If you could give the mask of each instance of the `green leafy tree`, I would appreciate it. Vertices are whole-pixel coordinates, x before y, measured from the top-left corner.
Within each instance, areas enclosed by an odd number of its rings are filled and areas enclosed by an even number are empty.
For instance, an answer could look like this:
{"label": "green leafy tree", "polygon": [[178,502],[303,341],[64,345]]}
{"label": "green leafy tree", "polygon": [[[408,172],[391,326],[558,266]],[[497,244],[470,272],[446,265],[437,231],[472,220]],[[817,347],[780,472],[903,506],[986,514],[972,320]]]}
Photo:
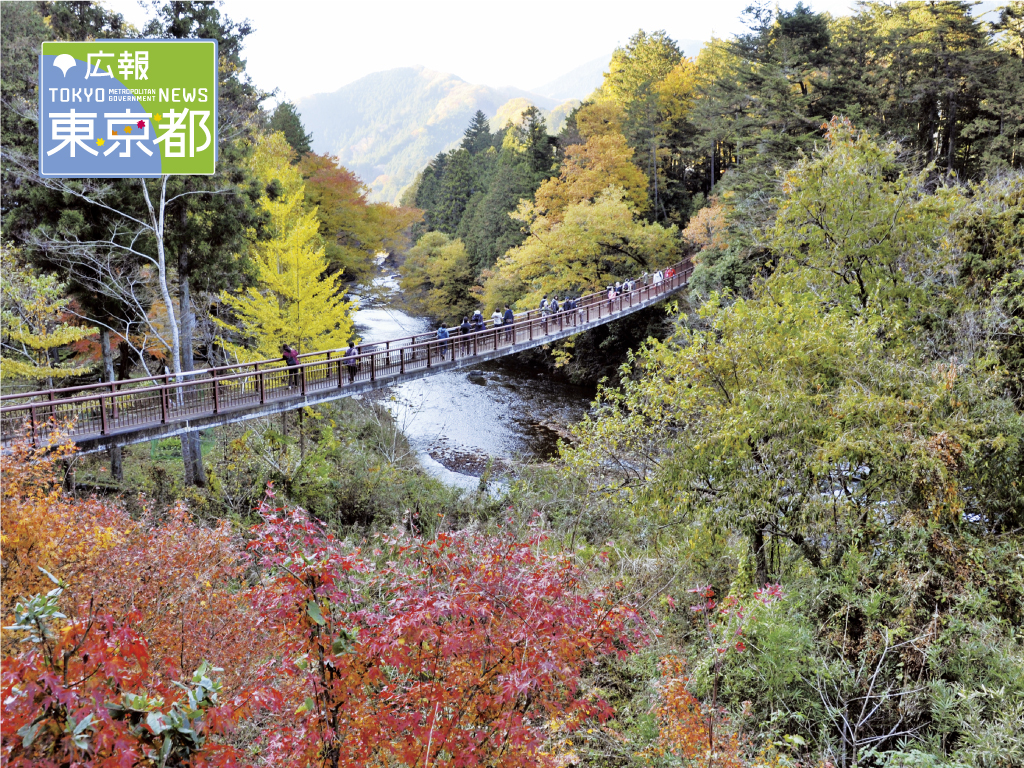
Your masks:
{"label": "green leafy tree", "polygon": [[471,154],[463,148],[451,152],[447,158],[443,173],[440,178],[432,207],[434,215],[430,222],[431,227],[450,235],[456,233],[470,199],[476,190],[474,168]]}
{"label": "green leafy tree", "polygon": [[518,121],[506,127],[503,139],[503,147],[518,153],[524,158],[534,178],[534,183],[538,184],[552,174],[555,140],[548,135],[546,122],[539,109],[532,105],[523,111]]}
{"label": "green leafy tree", "polygon": [[855,15],[835,21],[828,79],[820,84],[823,102],[818,114],[826,118],[834,114],[845,114],[863,127],[886,134],[921,152],[926,161],[933,161],[948,173],[976,177],[984,167],[1020,164],[1020,100],[1022,77],[1021,58],[1009,49],[999,49],[982,20],[975,17],[968,2],[887,4],[872,2],[862,4]]}
{"label": "green leafy tree", "polygon": [[844,119],[830,122],[827,147],[795,165],[785,176],[777,216],[765,235],[771,249],[781,257],[811,268],[829,294],[836,297],[850,312],[888,315],[892,323],[925,323],[936,296],[953,287],[949,267],[950,255],[939,248],[960,195],[956,188],[940,189],[936,194],[922,195],[927,175],[906,173],[898,161],[898,145],[879,145]]}
{"label": "green leafy tree", "polygon": [[463,316],[471,314],[477,303],[471,291],[474,281],[475,274],[464,244],[459,240],[440,232],[431,232],[422,236],[415,246],[408,252],[401,279],[401,287],[416,308],[432,317],[449,323],[458,324]]}
{"label": "green leafy tree", "polygon": [[515,154],[503,150],[497,162],[497,170],[486,192],[475,207],[464,238],[467,250],[478,273],[492,266],[508,249],[521,244],[525,237],[521,224],[509,215],[516,210],[521,200],[528,200],[534,192],[533,176],[527,164]]}

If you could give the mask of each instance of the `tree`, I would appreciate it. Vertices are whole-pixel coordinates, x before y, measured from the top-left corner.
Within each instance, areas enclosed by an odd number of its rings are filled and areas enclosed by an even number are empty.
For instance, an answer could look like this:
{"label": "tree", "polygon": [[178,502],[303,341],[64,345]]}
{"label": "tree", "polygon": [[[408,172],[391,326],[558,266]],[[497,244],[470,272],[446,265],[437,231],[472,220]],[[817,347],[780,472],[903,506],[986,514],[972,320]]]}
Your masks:
{"label": "tree", "polygon": [[457,149],[449,154],[439,181],[433,206],[434,217],[430,221],[430,226],[438,231],[451,235],[456,233],[470,199],[476,190],[474,169],[470,153],[464,149]]}
{"label": "tree", "polygon": [[579,202],[566,208],[560,220],[551,219],[529,202],[521,204],[516,216],[528,229],[529,235],[523,244],[512,249],[498,262],[496,272],[485,285],[485,301],[488,305],[498,299],[497,291],[504,293],[508,285],[521,285],[525,295],[517,296],[523,306],[536,307],[543,296],[552,292],[578,294],[601,289],[607,284],[644,270],[654,270],[674,262],[678,253],[678,233],[674,226],[667,228],[639,220],[620,188],[610,187],[599,195],[594,202]]}
{"label": "tree", "polygon": [[60,350],[93,334],[92,328],[70,324],[67,312],[69,301],[66,295],[66,287],[55,275],[39,275],[21,260],[21,256],[17,249],[5,243],[1,245],[3,278],[0,311],[3,323],[3,337],[2,377],[9,382],[11,378],[33,381],[46,381],[46,388],[52,388],[55,380],[83,375],[92,369],[93,365],[77,365],[60,360]]}
{"label": "tree", "polygon": [[506,127],[502,146],[519,154],[524,158],[533,176],[534,183],[538,184],[553,173],[553,149],[554,139],[548,135],[546,122],[539,109],[531,105],[522,114],[517,122]]}
{"label": "tree", "polygon": [[577,116],[577,126],[586,143],[567,146],[558,177],[542,182],[535,195],[537,208],[551,221],[559,221],[568,206],[594,200],[604,190],[612,186],[620,188],[631,207],[639,213],[645,212],[649,205],[646,176],[632,162],[634,152],[627,144],[624,136],[616,128],[617,115],[613,111],[609,116],[607,108],[587,106],[581,109]]}
{"label": "tree", "polygon": [[268,125],[269,131],[283,133],[288,143],[295,153],[295,162],[301,161],[311,150],[311,144],[312,134],[306,133],[300,117],[293,104],[287,101],[279,102],[271,115]]}
{"label": "tree", "polygon": [[811,268],[851,312],[896,313],[901,321],[921,322],[937,292],[952,279],[941,262],[946,254],[938,247],[960,193],[954,188],[938,190],[936,194],[923,196],[919,192],[926,184],[926,174],[907,174],[898,162],[899,148],[894,144],[880,145],[844,119],[835,118],[827,125],[827,147],[796,164],[785,176],[778,213],[766,236],[772,250]]}
{"label": "tree", "polygon": [[723,83],[724,92],[719,98],[726,103],[738,96],[742,101],[735,128],[737,168],[730,177],[729,185],[747,195],[762,187],[764,178],[777,167],[787,167],[803,152],[808,151],[820,134],[821,118],[818,85],[827,56],[830,37],[827,15],[815,13],[798,1],[792,11],[773,11],[765,4],[753,5],[746,10],[750,32],[737,37],[731,47],[738,64],[734,71],[739,92],[732,97],[733,83]]}
{"label": "tree", "polygon": [[[625,373],[623,389],[607,393],[598,416],[579,430],[580,448],[570,452],[570,463],[600,477],[615,465],[626,477],[614,480],[624,503],[669,525],[727,519],[730,530],[745,534],[760,585],[777,574],[768,553],[781,542],[822,576],[867,540],[880,548],[895,517],[912,527],[934,523],[954,529],[973,519],[978,531],[1004,531],[1024,514],[1019,493],[1005,478],[1020,474],[1023,421],[1005,394],[1003,377],[979,373],[991,366],[990,348],[978,332],[966,333],[986,311],[962,294],[957,275],[964,255],[955,248],[951,222],[964,202],[957,191],[940,189],[925,196],[912,178],[898,174],[896,147],[880,147],[838,119],[829,130],[830,147],[796,166],[787,177],[774,225],[767,231],[778,264],[772,276],[754,283],[752,297],[728,303],[715,295],[701,308],[695,328],[680,322],[674,338],[650,344]],[[1000,263],[1014,213],[994,195],[991,214],[996,243],[990,264]],[[1004,443],[997,435],[1015,435]]]}
{"label": "tree", "polygon": [[959,274],[967,283],[971,305],[981,308],[986,319],[970,329],[959,328],[956,337],[969,339],[992,350],[1005,372],[1007,382],[1019,407],[1024,405],[1024,180],[1017,174],[977,186],[970,205],[959,209],[953,221],[954,238],[964,253]]}
{"label": "tree", "polygon": [[497,170],[485,193],[474,208],[472,218],[468,220],[464,240],[476,273],[490,267],[510,248],[520,244],[525,236],[519,223],[509,216],[523,200],[530,198],[536,188],[529,167],[514,153],[502,150],[497,161]]}
{"label": "tree", "polygon": [[[220,57],[218,92],[218,141],[219,173],[213,177],[164,177],[154,183],[142,180],[88,181],[38,178],[34,139],[4,144],[5,172],[17,173],[18,204],[5,203],[5,228],[29,246],[31,259],[45,269],[61,271],[69,276],[70,288],[90,323],[114,332],[130,346],[141,335],[147,342],[136,346],[136,358],[145,365],[147,344],[162,347],[160,362],[166,361],[178,380],[194,368],[195,283],[211,293],[244,281],[245,271],[234,257],[245,228],[252,224],[254,197],[242,170],[242,140],[252,127],[260,95],[247,79],[240,56],[241,44],[250,27],[224,18],[212,4],[173,2],[154,7],[156,14],[144,30],[147,36],[163,38],[216,38]],[[100,22],[116,26],[116,19],[106,21],[83,4],[74,4],[72,13],[61,16],[61,29],[73,36],[91,36]],[[187,481],[199,484],[206,482],[196,433],[185,434],[182,449]]]}
{"label": "tree", "polygon": [[1008,51],[996,48],[982,21],[975,17],[968,2],[931,4],[918,2],[890,6],[872,1],[861,5],[854,16],[836,21],[830,56],[830,77],[819,84],[824,98],[818,114],[825,118],[844,113],[866,129],[885,134],[920,152],[927,163],[933,161],[947,173],[975,178],[986,165],[1019,165],[1019,107],[1022,76],[1021,59]]}
{"label": "tree", "polygon": [[648,193],[653,203],[652,218],[657,221],[662,207],[658,182],[658,155],[663,139],[660,116],[662,108],[661,99],[662,81],[680,64],[682,53],[677,44],[662,30],[649,34],[641,30],[632,36],[626,46],[614,51],[605,80],[599,91],[599,100],[606,99],[618,105],[624,111],[623,132],[629,144],[636,153],[640,166],[646,171],[649,186]]}
{"label": "tree", "polygon": [[492,146],[492,136],[486,116],[481,110],[477,110],[472,119],[469,126],[464,132],[464,137],[461,146],[474,155],[480,154]]}
{"label": "tree", "polygon": [[325,243],[326,256],[333,271],[340,271],[344,280],[351,282],[364,282],[370,279],[376,266],[375,258],[379,253],[396,249],[405,243],[407,230],[423,216],[416,208],[397,208],[385,203],[370,203],[367,199],[368,189],[353,173],[340,166],[337,159],[331,156],[308,153],[297,164],[303,177],[306,204],[316,209],[320,224],[319,231]]}
{"label": "tree", "polygon": [[402,290],[419,310],[434,318],[458,325],[462,317],[471,314],[477,302],[471,291],[475,276],[466,249],[461,240],[452,238],[440,232],[431,232],[422,236],[415,246],[408,252],[401,279]]}
{"label": "tree", "polygon": [[235,316],[235,323],[217,319],[219,327],[241,335],[241,344],[224,338],[223,345],[237,360],[255,360],[279,357],[282,343],[296,343],[301,353],[343,347],[352,337],[351,302],[346,301],[339,285],[340,273],[329,275],[325,249],[319,234],[320,225],[316,209],[308,209],[304,201],[304,184],[299,169],[292,164],[293,153],[283,134],[277,133],[259,140],[253,156],[253,172],[274,195],[265,194],[259,203],[267,218],[268,240],[251,245],[256,269],[256,285],[239,294],[222,293],[221,300]]}

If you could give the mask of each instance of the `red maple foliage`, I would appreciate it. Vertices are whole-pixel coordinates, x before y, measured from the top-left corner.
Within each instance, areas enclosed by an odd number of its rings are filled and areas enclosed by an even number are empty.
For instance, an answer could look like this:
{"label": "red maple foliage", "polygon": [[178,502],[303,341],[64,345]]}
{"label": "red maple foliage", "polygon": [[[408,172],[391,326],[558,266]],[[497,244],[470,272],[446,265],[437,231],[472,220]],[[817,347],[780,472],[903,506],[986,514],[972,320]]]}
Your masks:
{"label": "red maple foliage", "polygon": [[283,718],[267,744],[267,758],[277,764],[306,764],[316,760],[331,766],[360,766],[374,763],[525,766],[544,765],[542,724],[554,714],[601,718],[611,714],[606,703],[583,694],[579,680],[586,664],[602,654],[625,654],[635,645],[637,613],[600,593],[587,593],[580,568],[565,558],[544,553],[542,538],[491,537],[475,534],[441,534],[429,542],[397,534],[383,540],[378,563],[343,545],[299,512],[285,517],[269,516],[250,546],[259,564],[276,580],[257,596],[258,610],[284,639],[285,656],[276,669],[301,718]]}
{"label": "red maple foliage", "polygon": [[238,751],[208,739],[230,728],[237,706],[224,707],[219,700],[220,684],[207,674],[214,674],[207,664],[199,665],[189,685],[164,683],[151,677],[149,647],[133,625],[138,617],[133,614],[120,622],[108,615],[93,614],[58,629],[57,622],[65,616],[56,610],[60,588],[19,605],[17,628],[27,633],[28,650],[5,660],[0,691],[3,703],[2,742],[0,749],[4,765],[48,768],[62,766],[112,767],[180,765],[228,767],[237,765]]}

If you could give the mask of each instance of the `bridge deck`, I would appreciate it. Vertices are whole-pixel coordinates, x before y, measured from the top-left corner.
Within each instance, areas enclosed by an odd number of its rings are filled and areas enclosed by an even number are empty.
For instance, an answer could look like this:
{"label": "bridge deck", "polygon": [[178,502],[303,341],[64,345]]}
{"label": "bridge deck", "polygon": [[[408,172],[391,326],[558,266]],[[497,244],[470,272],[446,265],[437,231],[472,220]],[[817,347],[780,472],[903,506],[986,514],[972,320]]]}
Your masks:
{"label": "bridge deck", "polygon": [[5,447],[22,434],[37,444],[46,442],[55,431],[65,434],[85,452],[172,436],[194,430],[255,418],[349,396],[452,369],[466,367],[562,339],[651,306],[685,287],[693,269],[688,261],[673,266],[671,275],[659,284],[640,286],[610,302],[603,293],[583,296],[576,310],[546,316],[535,310],[518,314],[512,326],[498,326],[465,335],[454,334],[449,340],[438,340],[433,333],[362,345],[356,358],[342,359],[343,349],[302,354],[298,366],[284,367],[280,359],[189,372],[176,382],[171,375],[4,396],[0,400],[0,441]]}

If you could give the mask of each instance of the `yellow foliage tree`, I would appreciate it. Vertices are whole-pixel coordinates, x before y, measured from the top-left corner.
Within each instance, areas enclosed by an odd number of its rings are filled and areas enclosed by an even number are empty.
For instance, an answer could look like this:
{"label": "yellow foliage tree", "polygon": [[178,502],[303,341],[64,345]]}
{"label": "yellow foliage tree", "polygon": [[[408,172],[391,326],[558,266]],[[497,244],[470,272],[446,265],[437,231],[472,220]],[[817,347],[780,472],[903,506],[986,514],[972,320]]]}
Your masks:
{"label": "yellow foliage tree", "polygon": [[519,305],[524,308],[535,307],[545,294],[577,294],[602,289],[607,283],[672,264],[678,257],[678,231],[675,226],[666,227],[639,219],[620,188],[610,187],[598,195],[596,200],[579,202],[568,206],[559,220],[549,217],[532,204],[524,201],[513,216],[529,226],[530,235],[522,245],[509,250],[496,266],[495,272],[486,283],[484,298],[487,305],[506,299],[510,289],[519,288]]}
{"label": "yellow foliage tree", "polygon": [[474,272],[464,245],[461,239],[453,239],[441,232],[428,232],[421,237],[414,248],[409,251],[404,267],[401,283],[403,291],[419,309],[434,318],[459,323],[462,317],[470,314],[477,303],[471,292],[474,279]]}
{"label": "yellow foliage tree", "polygon": [[344,347],[353,335],[352,313],[355,304],[344,299],[345,291],[339,286],[341,273],[327,274],[329,266],[319,228],[317,209],[304,203],[304,183],[300,172],[291,162],[294,153],[280,132],[260,138],[251,162],[254,172],[265,187],[275,192],[263,195],[260,204],[267,217],[270,239],[252,244],[258,284],[237,295],[222,294],[222,302],[233,311],[236,323],[218,321],[222,328],[235,332],[244,340],[240,343],[224,340],[223,346],[241,361],[278,357],[282,343],[296,344],[300,352]]}
{"label": "yellow foliage tree", "polygon": [[0,261],[2,272],[0,315],[2,322],[2,355],[0,359],[0,375],[6,381],[13,378],[36,382],[45,381],[47,387],[52,387],[55,380],[81,375],[89,371],[93,366],[83,366],[55,361],[54,354],[57,350],[96,333],[93,328],[78,326],[66,322],[65,315],[70,301],[66,294],[66,285],[55,276],[38,274],[20,260],[18,250],[4,243],[0,248]]}
{"label": "yellow foliage tree", "polygon": [[620,129],[621,113],[615,105],[603,103],[582,108],[577,117],[577,126],[586,140],[585,144],[568,146],[558,177],[547,180],[538,189],[535,196],[537,206],[549,220],[559,221],[568,207],[579,203],[595,200],[602,191],[612,186],[620,188],[624,198],[636,211],[643,212],[649,207],[647,176],[631,162],[635,151],[628,145]]}
{"label": "yellow foliage tree", "polygon": [[723,250],[728,247],[726,210],[721,204],[717,197],[712,197],[709,205],[699,210],[690,220],[682,233],[684,241],[699,253],[705,250]]}
{"label": "yellow foliage tree", "polygon": [[673,126],[689,119],[697,96],[698,70],[696,63],[689,59],[682,59],[657,85],[660,109],[665,122]]}

